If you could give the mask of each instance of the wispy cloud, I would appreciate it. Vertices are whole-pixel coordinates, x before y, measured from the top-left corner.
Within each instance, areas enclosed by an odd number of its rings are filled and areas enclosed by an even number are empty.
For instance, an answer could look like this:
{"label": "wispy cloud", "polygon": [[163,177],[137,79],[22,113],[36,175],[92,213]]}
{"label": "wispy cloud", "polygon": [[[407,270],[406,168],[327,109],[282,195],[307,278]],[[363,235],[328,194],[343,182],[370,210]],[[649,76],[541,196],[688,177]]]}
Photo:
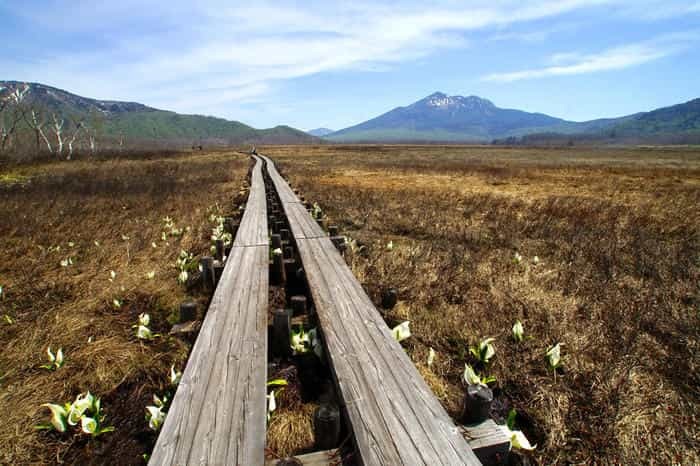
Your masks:
{"label": "wispy cloud", "polygon": [[[218,0],[208,2],[193,10],[190,2],[172,1],[165,5],[143,8],[140,1],[128,0],[106,4],[89,2],[52,0],[42,9],[15,8],[13,12],[47,34],[59,32],[88,39],[63,50],[46,49],[45,56],[0,58],[0,68],[16,74],[19,79],[45,81],[48,76],[53,84],[100,97],[130,98],[181,111],[205,111],[214,103],[235,102],[262,96],[273,91],[278,82],[330,71],[347,70],[386,70],[399,63],[424,57],[441,49],[466,47],[469,42],[465,35],[470,31],[548,18],[581,8],[599,5],[612,0],[537,0],[526,4],[513,0],[490,2],[479,0],[458,4],[448,0],[427,5],[423,3],[348,3],[331,4],[311,2],[302,6],[295,2],[260,3],[255,6],[241,6]],[[96,33],[107,42],[92,48],[80,49]],[[218,90],[209,96],[202,94],[203,89]]]}
{"label": "wispy cloud", "polygon": [[[0,1],[0,41],[13,20],[36,37],[36,42],[5,39],[12,47],[12,53],[0,54],[0,68],[8,78],[45,82],[89,96],[140,101],[153,106],[185,112],[215,113],[234,117],[250,102],[274,101],[276,91],[286,82],[322,73],[335,73],[349,70],[383,72],[408,62],[429,58],[444,50],[467,49],[481,38],[508,41],[526,40],[542,42],[547,36],[568,28],[572,18],[559,18],[576,11],[615,8],[632,16],[657,9],[660,15],[685,14],[698,8],[698,0],[509,0],[358,1],[354,2],[312,0],[301,2],[290,0],[251,2],[223,0],[208,0],[194,4],[188,0],[120,0],[116,2],[95,2],[91,0],[43,0],[41,8]],[[617,47],[595,54],[580,55],[566,62],[549,62],[545,68],[488,75],[485,80],[508,81],[552,75],[580,73],[625,67],[658,59],[673,52],[667,45],[643,43]],[[632,7],[641,1],[647,8]]]}
{"label": "wispy cloud", "polygon": [[556,76],[575,75],[623,69],[648,63],[680,52],[700,40],[700,34],[696,32],[690,32],[662,36],[649,41],[622,45],[606,49],[597,53],[589,54],[583,54],[576,52],[567,52],[551,55],[548,60],[552,65],[539,68],[535,68],[516,71],[490,74],[481,78],[485,81],[507,82]]}

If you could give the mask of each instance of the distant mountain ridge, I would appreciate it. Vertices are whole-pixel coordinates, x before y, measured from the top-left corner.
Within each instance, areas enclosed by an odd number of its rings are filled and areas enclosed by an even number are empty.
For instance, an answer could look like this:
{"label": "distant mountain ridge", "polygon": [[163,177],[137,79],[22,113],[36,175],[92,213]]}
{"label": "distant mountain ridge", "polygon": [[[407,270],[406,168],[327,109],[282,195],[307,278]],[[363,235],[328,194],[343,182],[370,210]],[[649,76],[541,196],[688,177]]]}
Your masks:
{"label": "distant mountain ridge", "polygon": [[533,134],[581,135],[580,134],[636,137],[662,133],[667,134],[700,130],[700,99],[659,110],[620,117],[578,122],[569,121],[540,113],[531,113],[520,110],[499,108],[489,100],[476,96],[449,96],[439,91],[405,107],[398,107],[375,118],[324,136],[328,140],[340,142],[486,142],[503,138],[516,138]]}
{"label": "distant mountain ridge", "polygon": [[322,137],[332,133],[336,131],[333,130],[328,128],[323,127],[319,127],[321,128],[318,128],[307,131],[307,133],[313,136],[320,137]]}
{"label": "distant mountain ridge", "polygon": [[209,116],[179,114],[174,112],[156,109],[139,103],[92,99],[76,95],[64,90],[38,83],[26,83],[15,81],[0,81],[0,97],[18,88],[23,89],[25,85],[30,87],[24,99],[30,104],[50,113],[55,113],[67,118],[99,120],[102,130],[106,136],[122,135],[129,140],[178,141],[184,144],[205,143],[237,144],[248,143],[297,143],[314,142],[315,138],[302,131],[286,126],[278,126],[267,129],[256,129],[242,123]]}

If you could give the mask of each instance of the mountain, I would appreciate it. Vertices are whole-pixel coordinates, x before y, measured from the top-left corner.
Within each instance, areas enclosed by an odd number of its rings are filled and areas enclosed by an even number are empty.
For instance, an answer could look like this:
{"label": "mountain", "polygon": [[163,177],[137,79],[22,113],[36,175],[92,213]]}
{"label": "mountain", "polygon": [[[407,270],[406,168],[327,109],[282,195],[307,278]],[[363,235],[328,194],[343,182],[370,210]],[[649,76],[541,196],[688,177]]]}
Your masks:
{"label": "mountain", "polygon": [[630,118],[613,126],[610,130],[618,136],[656,136],[676,134],[690,134],[700,136],[700,98],[684,103],[658,109],[648,112],[635,115],[634,118]]}
{"label": "mountain", "polygon": [[406,107],[398,107],[373,119],[325,136],[328,140],[342,142],[485,142],[497,139],[511,139],[534,134],[575,135],[587,135],[591,138],[623,137],[680,134],[697,131],[700,124],[700,99],[663,109],[616,118],[600,119],[582,122],[573,122],[539,113],[531,113],[519,110],[498,108],[491,101],[475,96],[451,96],[437,92]]}
{"label": "mountain", "polygon": [[118,137],[122,133],[127,141],[166,141],[184,144],[216,143],[221,144],[265,143],[299,143],[312,142],[317,140],[304,132],[287,126],[279,126],[268,129],[256,129],[242,123],[209,116],[195,115],[185,115],[149,107],[140,103],[99,100],[83,97],[49,86],[37,83],[23,83],[15,81],[0,81],[0,97],[5,96],[12,91],[29,86],[24,101],[29,105],[40,110],[46,115],[55,113],[69,120],[86,120],[100,126],[101,132],[107,137]]}
{"label": "mountain", "polygon": [[321,128],[317,128],[312,130],[307,131],[307,133],[313,136],[319,137],[323,137],[334,132],[334,130],[328,128],[322,127]]}

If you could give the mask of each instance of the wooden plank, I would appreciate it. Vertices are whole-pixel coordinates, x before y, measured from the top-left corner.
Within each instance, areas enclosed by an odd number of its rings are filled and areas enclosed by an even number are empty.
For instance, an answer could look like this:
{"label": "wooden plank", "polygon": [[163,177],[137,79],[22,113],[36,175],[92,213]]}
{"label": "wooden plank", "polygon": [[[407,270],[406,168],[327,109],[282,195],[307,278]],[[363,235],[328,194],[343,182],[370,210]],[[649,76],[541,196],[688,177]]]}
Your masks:
{"label": "wooden plank", "polygon": [[[420,375],[403,349],[394,339],[382,318],[328,237],[308,238],[302,222],[297,216],[287,217],[294,234],[312,295],[339,392],[354,433],[355,443],[363,464],[368,465],[441,465],[480,464],[457,428]],[[268,172],[275,166],[267,158]]]}
{"label": "wooden plank", "polygon": [[326,233],[307,211],[303,204],[287,202],[288,203],[283,203],[283,208],[288,219],[291,225],[292,223],[297,227],[292,229],[292,233],[295,238],[312,238],[327,237]]}
{"label": "wooden plank", "polygon": [[258,157],[254,157],[256,163],[253,169],[251,177],[251,186],[245,210],[239,226],[233,246],[243,246],[268,245],[267,216],[267,212],[265,190],[262,174],[262,162]]}
{"label": "wooden plank", "polygon": [[267,164],[267,169],[271,179],[273,182],[278,195],[282,203],[300,203],[300,201],[288,184],[281,176],[272,162],[265,156],[260,155],[264,160],[271,162]]}
{"label": "wooden plank", "polygon": [[[214,295],[150,459],[150,465],[187,465],[192,464],[231,465],[264,465],[266,417],[268,271],[269,248],[266,242],[262,245],[233,246]],[[248,199],[253,209],[261,208],[254,201],[255,181]],[[260,218],[257,212],[248,218]],[[266,225],[266,215],[259,221]]]}
{"label": "wooden plank", "polygon": [[481,462],[485,465],[501,465],[506,463],[511,448],[510,439],[503,429],[491,419],[489,419],[481,423],[459,427],[472,449]]}
{"label": "wooden plank", "polygon": [[[305,466],[335,466],[341,464],[339,449],[331,449],[333,450],[321,451],[295,456],[294,458],[300,461]],[[276,459],[270,459],[265,461],[265,466],[276,466],[280,460]]]}

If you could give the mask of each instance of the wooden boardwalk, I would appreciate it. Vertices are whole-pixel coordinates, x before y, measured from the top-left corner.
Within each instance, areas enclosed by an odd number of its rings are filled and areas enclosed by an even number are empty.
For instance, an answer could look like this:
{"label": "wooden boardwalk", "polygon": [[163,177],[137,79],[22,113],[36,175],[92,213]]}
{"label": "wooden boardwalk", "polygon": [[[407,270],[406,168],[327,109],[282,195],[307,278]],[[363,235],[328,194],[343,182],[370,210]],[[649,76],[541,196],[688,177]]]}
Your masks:
{"label": "wooden boardwalk", "polygon": [[268,262],[269,254],[265,189],[262,177],[262,162],[256,156],[247,206],[220,281],[212,300],[149,462],[152,465],[263,465],[266,433],[267,322],[268,300]]}
{"label": "wooden boardwalk", "polygon": [[264,157],[268,172],[278,193],[295,239],[315,306],[331,366],[336,378],[336,384],[352,429],[359,458],[364,465],[470,465],[481,464],[454,423],[425,382],[401,346],[391,335],[390,330],[329,238],[310,216],[287,183],[279,174],[270,159]]}

